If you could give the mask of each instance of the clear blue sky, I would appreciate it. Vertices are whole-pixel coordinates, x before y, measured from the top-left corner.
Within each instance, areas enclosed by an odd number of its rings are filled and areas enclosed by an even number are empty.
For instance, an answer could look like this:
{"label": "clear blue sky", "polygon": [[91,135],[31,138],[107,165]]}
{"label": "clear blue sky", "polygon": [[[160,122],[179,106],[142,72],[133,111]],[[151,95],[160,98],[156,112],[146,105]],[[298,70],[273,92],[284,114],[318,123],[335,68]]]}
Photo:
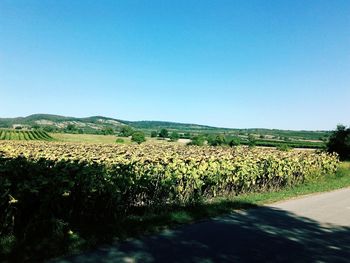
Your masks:
{"label": "clear blue sky", "polygon": [[101,115],[129,120],[162,120],[195,123],[226,127],[240,128],[257,127],[291,129],[333,129],[339,123],[350,125],[350,1],[327,0],[289,1],[261,0],[251,1],[217,0],[141,0],[96,1],[46,0],[0,0],[0,117],[24,116],[35,113],[48,113],[80,117],[95,115]]}

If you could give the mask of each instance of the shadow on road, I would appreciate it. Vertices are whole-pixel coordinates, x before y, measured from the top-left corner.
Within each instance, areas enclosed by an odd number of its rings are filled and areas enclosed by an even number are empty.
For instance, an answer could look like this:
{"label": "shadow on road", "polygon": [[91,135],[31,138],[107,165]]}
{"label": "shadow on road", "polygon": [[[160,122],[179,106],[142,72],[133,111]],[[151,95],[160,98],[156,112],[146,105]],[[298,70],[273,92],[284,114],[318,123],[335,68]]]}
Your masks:
{"label": "shadow on road", "polygon": [[190,225],[183,226],[171,231],[167,231],[159,235],[149,236],[139,239],[101,248],[78,256],[52,261],[56,263],[107,262],[209,262],[345,262],[350,262],[350,227],[321,226],[318,222],[309,219],[300,217],[286,211],[267,207],[260,207],[230,214],[226,216]]}

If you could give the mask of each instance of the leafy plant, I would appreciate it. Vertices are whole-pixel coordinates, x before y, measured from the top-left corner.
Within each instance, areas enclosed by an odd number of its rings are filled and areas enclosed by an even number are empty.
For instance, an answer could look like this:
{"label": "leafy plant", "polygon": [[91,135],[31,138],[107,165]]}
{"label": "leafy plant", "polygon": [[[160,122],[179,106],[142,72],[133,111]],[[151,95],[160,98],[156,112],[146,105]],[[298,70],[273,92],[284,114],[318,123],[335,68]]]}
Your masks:
{"label": "leafy plant", "polygon": [[275,148],[279,149],[277,150],[284,151],[288,151],[292,149],[286,144],[281,144]]}
{"label": "leafy plant", "polygon": [[152,131],[151,133],[151,137],[154,138],[158,136],[158,133],[156,131]]}
{"label": "leafy plant", "polygon": [[235,146],[239,146],[241,143],[241,141],[239,137],[233,137],[235,138],[231,138],[231,140],[229,142],[229,146],[233,147]]}
{"label": "leafy plant", "polygon": [[285,152],[268,149],[241,147],[230,148],[218,147],[187,147],[174,144],[148,145],[132,145],[118,144],[110,145],[69,143],[34,141],[0,141],[0,242],[4,247],[1,253],[14,257],[8,262],[25,262],[28,258],[39,263],[43,258],[61,253],[69,253],[70,247],[77,243],[84,246],[84,233],[91,230],[104,231],[108,236],[108,227],[117,227],[115,222],[121,222],[130,215],[143,211],[163,211],[169,207],[196,204],[205,199],[210,199],[216,196],[237,195],[242,193],[268,191],[296,185],[335,173],[338,166],[337,154],[317,153],[306,151],[291,151]]}
{"label": "leafy plant", "polygon": [[208,144],[212,146],[219,146],[223,145],[227,143],[226,140],[225,136],[221,134],[220,134],[213,136],[209,136],[208,139]]}
{"label": "leafy plant", "polygon": [[174,132],[171,133],[170,137],[171,141],[177,141],[179,138],[180,137],[178,133],[174,131]]}
{"label": "leafy plant", "polygon": [[141,144],[141,143],[146,141],[145,134],[143,132],[139,131],[136,132],[135,131],[132,135],[131,141],[132,139],[132,141],[137,143],[140,144]]}
{"label": "leafy plant", "polygon": [[120,135],[120,136],[124,137],[128,137],[133,135],[132,134],[134,133],[134,130],[129,126],[124,126],[121,128]]}
{"label": "leafy plant", "polygon": [[328,152],[334,152],[338,153],[340,158],[344,160],[346,159],[350,159],[350,127],[346,129],[346,126],[342,125],[338,125],[336,129],[331,135],[327,144],[327,148]]}
{"label": "leafy plant", "polygon": [[167,129],[161,129],[160,134],[159,132],[159,137],[163,138],[167,138],[169,135],[169,133]]}
{"label": "leafy plant", "polygon": [[121,144],[125,142],[124,139],[120,138],[117,138],[116,141],[116,143],[121,143]]}
{"label": "leafy plant", "polygon": [[192,141],[188,144],[190,145],[203,146],[205,144],[206,140],[207,139],[203,136],[199,135],[198,136],[194,136],[191,140]]}

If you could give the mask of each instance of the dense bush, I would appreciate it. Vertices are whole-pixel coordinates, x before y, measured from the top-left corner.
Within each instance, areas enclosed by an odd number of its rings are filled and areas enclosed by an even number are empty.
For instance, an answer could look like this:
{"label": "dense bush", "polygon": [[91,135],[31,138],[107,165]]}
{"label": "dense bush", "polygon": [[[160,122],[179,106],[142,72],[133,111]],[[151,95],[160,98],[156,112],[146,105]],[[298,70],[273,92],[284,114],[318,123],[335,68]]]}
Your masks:
{"label": "dense bush", "polygon": [[338,125],[336,130],[332,133],[327,144],[327,149],[330,153],[334,152],[338,153],[340,158],[344,160],[346,159],[349,160],[350,158],[350,127],[348,128],[342,125]]}
{"label": "dense bush", "polygon": [[146,141],[145,134],[143,132],[139,131],[136,132],[135,131],[132,135],[131,141],[132,139],[132,141],[137,143],[140,144],[141,144],[141,143]]}
{"label": "dense bush", "polygon": [[226,144],[227,144],[227,142],[225,136],[221,134],[220,134],[213,136],[209,136],[208,139],[208,144],[212,146],[220,146]]}
{"label": "dense bush", "polygon": [[121,144],[125,142],[124,139],[120,138],[117,138],[116,141],[116,143],[121,143]]}
{"label": "dense bush", "polygon": [[169,133],[167,129],[161,129],[160,134],[159,132],[159,137],[163,138],[167,138],[169,135]]}
{"label": "dense bush", "polygon": [[171,133],[170,136],[171,141],[177,141],[180,137],[178,133],[174,131],[174,132]]}
{"label": "dense bush", "polygon": [[101,134],[106,135],[113,135],[114,133],[114,132],[113,128],[109,127],[105,127],[101,130]]}
{"label": "dense bush", "polygon": [[127,137],[132,136],[132,135],[134,132],[134,130],[129,126],[123,126],[120,131],[120,134],[119,135],[123,137]]}
{"label": "dense bush", "polygon": [[282,144],[277,147],[276,148],[281,151],[289,151],[292,149],[286,144]]}
{"label": "dense bush", "polygon": [[239,146],[241,143],[241,141],[239,137],[234,137],[230,139],[229,142],[229,146],[233,147],[235,146]]}
{"label": "dense bush", "polygon": [[256,146],[257,139],[256,141],[256,139],[253,135],[249,134],[248,137],[248,145],[249,147],[253,147]]}
{"label": "dense bush", "polygon": [[206,138],[204,136],[200,135],[196,136],[195,136],[191,139],[191,143],[190,141],[189,145],[202,146],[206,143]]}
{"label": "dense bush", "polygon": [[156,131],[152,131],[151,133],[151,137],[154,138],[158,136],[158,133]]}

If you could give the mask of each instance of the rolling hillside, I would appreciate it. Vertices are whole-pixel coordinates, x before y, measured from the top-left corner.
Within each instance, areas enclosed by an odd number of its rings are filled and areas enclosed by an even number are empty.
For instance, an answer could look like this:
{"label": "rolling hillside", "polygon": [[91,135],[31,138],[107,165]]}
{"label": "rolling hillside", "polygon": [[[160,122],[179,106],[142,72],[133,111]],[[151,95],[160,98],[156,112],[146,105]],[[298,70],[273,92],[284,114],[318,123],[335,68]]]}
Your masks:
{"label": "rolling hillside", "polygon": [[43,114],[34,114],[26,117],[8,118],[0,118],[0,128],[25,128],[30,129],[36,127],[44,128],[46,131],[53,132],[59,132],[86,133],[97,134],[106,129],[111,129],[114,131],[119,131],[122,126],[128,125],[135,129],[144,130],[148,135],[152,131],[158,131],[164,128],[174,131],[186,133],[199,134],[224,133],[228,135],[237,135],[244,136],[250,134],[254,134],[262,136],[268,139],[271,138],[291,138],[296,140],[300,139],[305,140],[318,140],[325,138],[329,135],[329,131],[299,131],[272,129],[239,129],[221,128],[202,125],[160,121],[129,121],[105,117],[103,116],[95,116],[83,118],[69,117],[57,115]]}

